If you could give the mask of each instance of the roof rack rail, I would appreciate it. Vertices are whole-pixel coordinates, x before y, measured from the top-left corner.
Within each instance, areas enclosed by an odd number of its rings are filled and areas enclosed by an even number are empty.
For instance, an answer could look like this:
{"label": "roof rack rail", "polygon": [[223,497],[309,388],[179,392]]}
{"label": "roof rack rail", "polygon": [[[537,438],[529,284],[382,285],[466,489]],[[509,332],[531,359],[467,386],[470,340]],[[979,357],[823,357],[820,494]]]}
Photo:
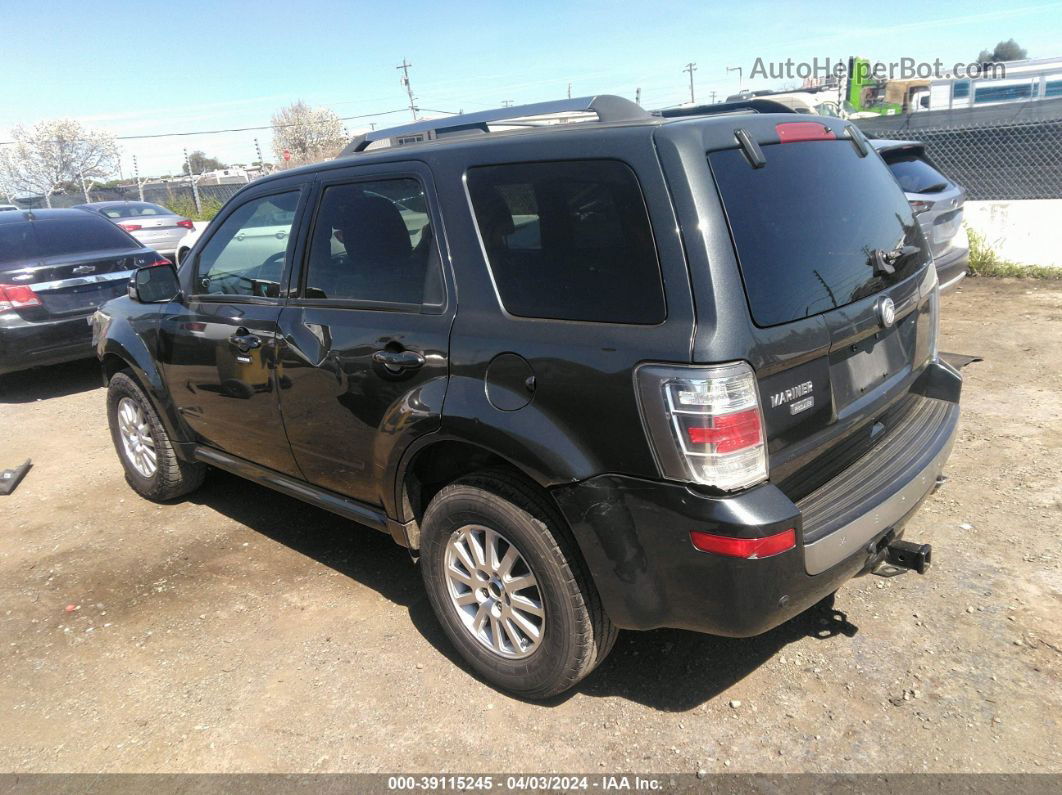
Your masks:
{"label": "roof rack rail", "polygon": [[656,115],[667,118],[748,112],[767,113],[795,113],[796,111],[782,103],[773,100],[757,98],[751,98],[744,100],[704,105],[674,108],[652,111]]}
{"label": "roof rack rail", "polygon": [[474,132],[489,132],[489,123],[498,123],[542,115],[568,113],[596,113],[600,122],[628,121],[654,118],[651,114],[630,100],[614,95],[597,95],[500,108],[436,119],[419,121],[400,126],[371,131],[355,138],[340,153],[340,157],[364,151],[373,142],[391,138],[429,133],[439,137],[452,134]]}

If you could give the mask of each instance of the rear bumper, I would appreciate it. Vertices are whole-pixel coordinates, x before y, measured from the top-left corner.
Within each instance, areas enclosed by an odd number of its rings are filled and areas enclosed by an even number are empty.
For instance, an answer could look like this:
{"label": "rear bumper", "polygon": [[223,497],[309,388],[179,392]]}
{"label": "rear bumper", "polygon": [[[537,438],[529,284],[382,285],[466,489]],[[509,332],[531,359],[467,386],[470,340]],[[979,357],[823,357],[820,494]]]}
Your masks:
{"label": "rear bumper", "polygon": [[947,292],[955,288],[967,274],[969,263],[969,247],[964,243],[951,247],[935,261],[941,294]]}
{"label": "rear bumper", "polygon": [[91,329],[87,321],[87,315],[42,322],[28,322],[14,312],[0,313],[0,375],[39,366],[50,365],[95,356],[91,342]]}
{"label": "rear bumper", "polygon": [[[673,627],[733,637],[757,636],[809,608],[879,560],[886,542],[902,534],[905,522],[932,490],[952,447],[959,416],[958,404],[922,397],[929,408],[918,429],[909,428],[891,451],[876,449],[799,503],[794,503],[770,482],[733,496],[706,496],[678,484],[607,475],[553,491],[584,555],[607,612],[618,626],[631,629]],[[797,547],[765,559],[740,559],[704,553],[692,548],[690,530],[747,538],[771,535],[790,528],[797,530]]]}

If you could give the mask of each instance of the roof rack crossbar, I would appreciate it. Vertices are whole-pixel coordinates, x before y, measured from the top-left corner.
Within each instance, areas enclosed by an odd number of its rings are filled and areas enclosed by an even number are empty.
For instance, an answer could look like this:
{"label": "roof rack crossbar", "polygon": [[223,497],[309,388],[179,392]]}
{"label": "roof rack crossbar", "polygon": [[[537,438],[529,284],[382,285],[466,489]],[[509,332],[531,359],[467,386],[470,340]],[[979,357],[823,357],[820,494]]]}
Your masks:
{"label": "roof rack crossbar", "polygon": [[400,126],[371,131],[357,137],[345,147],[340,156],[357,153],[365,150],[373,142],[391,138],[431,133],[442,135],[460,130],[486,130],[489,123],[496,123],[536,116],[566,113],[596,113],[600,122],[613,122],[652,118],[651,114],[629,100],[615,95],[597,95],[492,109],[474,113],[460,114],[444,118],[419,121]]}

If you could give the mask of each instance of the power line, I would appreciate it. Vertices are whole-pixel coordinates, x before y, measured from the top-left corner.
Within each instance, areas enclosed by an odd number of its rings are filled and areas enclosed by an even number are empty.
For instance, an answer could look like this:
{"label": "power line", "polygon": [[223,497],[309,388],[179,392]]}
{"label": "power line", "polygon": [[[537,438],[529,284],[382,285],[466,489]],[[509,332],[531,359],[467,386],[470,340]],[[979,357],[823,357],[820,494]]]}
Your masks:
{"label": "power line", "polygon": [[[139,140],[186,136],[217,134],[239,132],[267,130],[279,128],[298,126],[299,122],[279,125],[269,125],[239,128],[234,128],[154,134],[119,136],[115,136],[113,140]],[[338,120],[343,121],[387,115],[404,112],[406,108],[342,117],[338,117]],[[0,141],[0,145],[13,145],[15,141]],[[431,111],[445,113],[448,111]],[[56,140],[49,143],[60,143]]]}

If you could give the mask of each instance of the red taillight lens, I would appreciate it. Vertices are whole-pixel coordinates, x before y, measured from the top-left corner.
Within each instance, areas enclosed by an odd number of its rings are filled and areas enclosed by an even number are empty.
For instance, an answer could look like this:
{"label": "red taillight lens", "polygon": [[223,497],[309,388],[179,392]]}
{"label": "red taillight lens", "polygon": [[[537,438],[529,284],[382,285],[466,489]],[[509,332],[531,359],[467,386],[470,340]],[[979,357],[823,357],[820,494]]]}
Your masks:
{"label": "red taillight lens", "polygon": [[758,382],[749,364],[738,362],[710,367],[643,364],[636,373],[641,407],[662,477],[711,486],[728,491],[745,488],[768,478],[768,466],[765,432],[759,403]]}
{"label": "red taillight lens", "polygon": [[194,230],[194,223],[190,220],[180,220],[175,224],[178,226],[190,230]]}
{"label": "red taillight lens", "polygon": [[142,267],[145,267],[172,266],[173,263],[168,260],[164,258],[160,258]]}
{"label": "red taillight lens", "polygon": [[769,557],[796,547],[796,537],[795,530],[791,528],[780,533],[760,538],[745,539],[721,536],[700,531],[691,531],[690,535],[693,546],[698,550],[731,557],[750,559],[757,559]]}
{"label": "red taillight lens", "polygon": [[31,287],[22,285],[0,285],[0,311],[7,311],[13,309],[41,306],[41,301]]}
{"label": "red taillight lens", "polygon": [[688,426],[686,430],[691,443],[697,445],[712,445],[715,453],[726,453],[738,451],[760,443],[762,438],[759,413],[759,409],[750,409],[711,418],[711,427]]}
{"label": "red taillight lens", "polygon": [[130,223],[119,223],[118,226],[129,232],[137,231],[143,229],[142,225]]}
{"label": "red taillight lens", "polygon": [[814,122],[788,122],[777,124],[775,129],[781,143],[822,140],[836,140],[835,134],[824,125]]}
{"label": "red taillight lens", "polygon": [[909,203],[914,214],[917,215],[930,210],[933,206],[933,202],[922,200],[909,200]]}

